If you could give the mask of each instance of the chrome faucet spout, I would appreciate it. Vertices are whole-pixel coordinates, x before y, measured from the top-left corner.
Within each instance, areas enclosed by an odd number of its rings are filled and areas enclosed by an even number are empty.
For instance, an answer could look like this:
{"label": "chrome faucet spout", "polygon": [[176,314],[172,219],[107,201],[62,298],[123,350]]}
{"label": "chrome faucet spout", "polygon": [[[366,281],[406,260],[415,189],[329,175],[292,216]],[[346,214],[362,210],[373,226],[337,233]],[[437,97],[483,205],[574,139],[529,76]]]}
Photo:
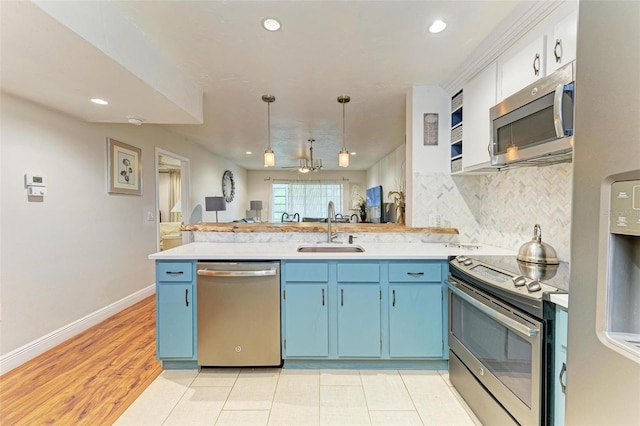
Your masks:
{"label": "chrome faucet spout", "polygon": [[332,230],[332,222],[335,218],[335,207],[333,201],[328,202],[328,212],[327,216],[328,228],[327,242],[329,243],[333,242],[334,239],[337,238],[337,233],[333,233]]}

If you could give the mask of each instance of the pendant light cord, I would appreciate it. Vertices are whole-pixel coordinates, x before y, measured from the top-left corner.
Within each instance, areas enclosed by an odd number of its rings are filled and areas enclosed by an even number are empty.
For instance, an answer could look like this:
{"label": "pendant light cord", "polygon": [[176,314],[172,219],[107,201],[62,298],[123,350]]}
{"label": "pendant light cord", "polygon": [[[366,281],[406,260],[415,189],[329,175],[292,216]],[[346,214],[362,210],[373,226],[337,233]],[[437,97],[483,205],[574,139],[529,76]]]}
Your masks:
{"label": "pendant light cord", "polygon": [[268,149],[271,150],[270,139],[271,141],[270,134],[270,102],[267,102],[268,108]]}
{"label": "pendant light cord", "polygon": [[343,145],[342,149],[345,150],[346,150],[345,141],[345,104],[344,101],[342,104],[343,108],[343,127],[342,131]]}

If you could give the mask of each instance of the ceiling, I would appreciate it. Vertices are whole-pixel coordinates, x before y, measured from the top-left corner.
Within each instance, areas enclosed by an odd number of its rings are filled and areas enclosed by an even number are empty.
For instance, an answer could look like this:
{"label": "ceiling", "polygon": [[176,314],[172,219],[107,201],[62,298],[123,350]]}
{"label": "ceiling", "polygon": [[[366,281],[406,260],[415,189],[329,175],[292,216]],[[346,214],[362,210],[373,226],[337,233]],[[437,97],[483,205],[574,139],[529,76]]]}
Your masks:
{"label": "ceiling", "polygon": [[[1,54],[2,90],[90,122],[126,123],[128,117],[139,117],[145,124],[160,126],[180,137],[197,143],[247,169],[263,170],[262,154],[267,146],[267,105],[260,97],[272,93],[277,99],[271,106],[271,145],[276,154],[276,167],[296,166],[299,158],[308,155],[308,138],[314,138],[314,158],[322,158],[326,169],[337,169],[337,155],[342,145],[342,105],[337,102],[338,95],[349,95],[352,101],[345,105],[345,146],[353,153],[350,169],[363,171],[405,142],[405,94],[412,85],[443,85],[504,18],[519,11],[517,1],[153,1],[85,2],[1,2]],[[283,25],[278,32],[266,32],[260,24],[265,17],[276,17]],[[430,34],[427,27],[437,18],[449,24],[443,33]],[[105,108],[88,102],[95,95],[111,101]]]}

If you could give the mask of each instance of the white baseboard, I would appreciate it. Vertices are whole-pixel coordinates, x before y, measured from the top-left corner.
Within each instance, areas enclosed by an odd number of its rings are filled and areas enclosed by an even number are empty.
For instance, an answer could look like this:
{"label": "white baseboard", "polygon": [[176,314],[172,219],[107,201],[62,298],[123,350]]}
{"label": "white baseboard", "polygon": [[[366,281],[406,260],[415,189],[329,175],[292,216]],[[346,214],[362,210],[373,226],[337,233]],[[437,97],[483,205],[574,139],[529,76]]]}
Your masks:
{"label": "white baseboard", "polygon": [[56,330],[8,353],[0,357],[0,376],[21,365],[61,343],[125,309],[155,293],[155,283],[126,297]]}

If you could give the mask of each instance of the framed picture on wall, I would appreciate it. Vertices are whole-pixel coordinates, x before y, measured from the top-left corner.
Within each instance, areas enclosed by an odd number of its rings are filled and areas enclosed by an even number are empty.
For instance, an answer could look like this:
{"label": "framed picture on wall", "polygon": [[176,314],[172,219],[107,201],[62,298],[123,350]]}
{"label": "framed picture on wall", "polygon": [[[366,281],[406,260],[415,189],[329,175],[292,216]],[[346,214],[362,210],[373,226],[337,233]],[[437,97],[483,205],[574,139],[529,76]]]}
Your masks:
{"label": "framed picture on wall", "polygon": [[107,157],[108,183],[108,192],[112,193],[134,195],[142,195],[141,162],[141,149],[107,137],[108,153]]}
{"label": "framed picture on wall", "polygon": [[424,113],[424,145],[438,145],[438,113]]}

